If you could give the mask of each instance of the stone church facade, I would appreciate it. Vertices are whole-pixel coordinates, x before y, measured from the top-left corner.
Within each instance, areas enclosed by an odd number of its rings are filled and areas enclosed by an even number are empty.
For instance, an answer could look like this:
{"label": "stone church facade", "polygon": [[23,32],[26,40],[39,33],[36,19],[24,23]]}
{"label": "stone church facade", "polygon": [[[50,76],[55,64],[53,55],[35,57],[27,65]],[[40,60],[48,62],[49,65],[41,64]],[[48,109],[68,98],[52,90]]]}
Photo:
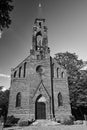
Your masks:
{"label": "stone church facade", "polygon": [[31,119],[29,120],[36,119],[51,119],[53,118],[60,119],[65,117],[71,115],[71,111],[69,97],[69,93],[66,70],[57,63],[57,61],[50,56],[50,49],[48,46],[48,36],[47,34],[48,30],[46,25],[45,24],[45,19],[36,18],[34,24],[33,28],[32,43],[32,48],[30,51],[30,55],[22,62],[15,68],[11,70],[11,83],[10,92],[9,103],[8,116],[14,115],[14,116],[18,118]]}

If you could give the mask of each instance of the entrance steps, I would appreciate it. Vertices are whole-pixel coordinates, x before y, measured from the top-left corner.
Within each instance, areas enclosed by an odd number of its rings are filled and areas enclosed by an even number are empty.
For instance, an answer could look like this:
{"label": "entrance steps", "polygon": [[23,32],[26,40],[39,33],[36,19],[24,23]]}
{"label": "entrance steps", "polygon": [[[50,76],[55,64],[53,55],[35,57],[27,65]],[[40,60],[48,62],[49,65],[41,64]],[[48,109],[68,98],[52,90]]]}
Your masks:
{"label": "entrance steps", "polygon": [[53,126],[61,124],[51,120],[46,120],[40,119],[42,120],[37,120],[31,124],[34,126]]}

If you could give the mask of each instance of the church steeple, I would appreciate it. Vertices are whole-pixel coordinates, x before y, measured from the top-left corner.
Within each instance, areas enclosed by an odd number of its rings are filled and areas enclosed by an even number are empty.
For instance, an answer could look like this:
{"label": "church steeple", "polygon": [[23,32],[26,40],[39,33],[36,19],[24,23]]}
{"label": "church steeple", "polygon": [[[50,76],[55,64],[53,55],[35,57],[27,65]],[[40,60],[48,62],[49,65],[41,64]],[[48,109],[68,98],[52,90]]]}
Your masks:
{"label": "church steeple", "polygon": [[[39,18],[36,18],[34,24],[33,28],[32,43],[32,50],[30,51],[31,53],[32,54],[36,56],[37,57],[39,57],[39,59],[43,59],[47,57],[47,56],[50,52],[50,50],[48,46],[48,37],[47,32],[48,30],[46,25],[45,24],[45,19],[41,18],[40,14],[41,16],[41,12],[40,11]],[[39,2],[39,7],[41,11],[41,5]]]}

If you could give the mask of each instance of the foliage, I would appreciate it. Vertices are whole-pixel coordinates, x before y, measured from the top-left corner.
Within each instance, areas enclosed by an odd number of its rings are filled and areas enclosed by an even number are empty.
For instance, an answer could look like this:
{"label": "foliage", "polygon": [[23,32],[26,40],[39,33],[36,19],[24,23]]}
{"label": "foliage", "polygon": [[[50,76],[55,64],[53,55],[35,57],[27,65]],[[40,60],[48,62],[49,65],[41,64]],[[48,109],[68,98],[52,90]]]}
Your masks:
{"label": "foliage", "polygon": [[83,61],[78,59],[78,56],[74,53],[64,52],[66,53],[57,53],[55,56],[55,58],[59,64],[63,66],[67,71],[68,75],[68,82],[69,86],[70,98],[71,104],[73,108],[80,106],[87,106],[87,71],[80,71],[81,65],[82,67],[84,63]]}
{"label": "foliage", "polygon": [[20,126],[28,126],[29,125],[28,121],[22,121],[17,124]]}
{"label": "foliage", "polygon": [[11,6],[12,0],[0,0],[0,30],[3,30],[4,28],[8,28],[11,23],[10,14],[10,13],[13,9],[13,8],[12,4]]}
{"label": "foliage", "polygon": [[1,92],[4,86],[0,86],[0,90]]}
{"label": "foliage", "polygon": [[69,118],[64,118],[63,122],[61,122],[61,124],[66,125],[73,125],[74,123],[74,117],[73,116],[69,116]]}
{"label": "foliage", "polygon": [[78,60],[78,56],[74,53],[64,52],[66,53],[57,53],[55,59],[57,59],[57,62],[61,65],[67,70],[69,82],[69,85],[71,85],[76,82],[79,77],[80,73],[79,72],[79,68],[83,65],[83,61],[82,60]]}
{"label": "foliage", "polygon": [[4,122],[6,119],[8,108],[9,94],[9,90],[5,90],[7,91],[0,91],[0,109],[1,107],[0,117],[2,115],[4,118]]}
{"label": "foliage", "polygon": [[83,124],[83,121],[81,120],[76,120],[78,121],[74,121],[74,125],[79,125]]}
{"label": "foliage", "polygon": [[35,122],[33,120],[29,121],[30,120],[25,120],[21,119],[20,121],[19,119],[18,125],[21,126],[28,126],[33,122]]}
{"label": "foliage", "polygon": [[5,122],[5,127],[9,127],[14,125],[18,123],[19,118],[15,118],[12,114],[12,116],[8,116],[7,119],[6,124]]}

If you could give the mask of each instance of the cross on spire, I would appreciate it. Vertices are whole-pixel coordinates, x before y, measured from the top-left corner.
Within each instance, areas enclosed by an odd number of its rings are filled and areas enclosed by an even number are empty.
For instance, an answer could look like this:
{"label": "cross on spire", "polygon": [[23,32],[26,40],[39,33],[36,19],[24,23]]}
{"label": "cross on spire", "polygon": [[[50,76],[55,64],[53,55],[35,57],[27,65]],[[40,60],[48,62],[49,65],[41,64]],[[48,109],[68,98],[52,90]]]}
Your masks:
{"label": "cross on spire", "polygon": [[41,3],[39,3],[39,8],[41,8]]}
{"label": "cross on spire", "polygon": [[40,2],[39,1],[38,10],[38,17],[41,18],[42,16],[42,6]]}

